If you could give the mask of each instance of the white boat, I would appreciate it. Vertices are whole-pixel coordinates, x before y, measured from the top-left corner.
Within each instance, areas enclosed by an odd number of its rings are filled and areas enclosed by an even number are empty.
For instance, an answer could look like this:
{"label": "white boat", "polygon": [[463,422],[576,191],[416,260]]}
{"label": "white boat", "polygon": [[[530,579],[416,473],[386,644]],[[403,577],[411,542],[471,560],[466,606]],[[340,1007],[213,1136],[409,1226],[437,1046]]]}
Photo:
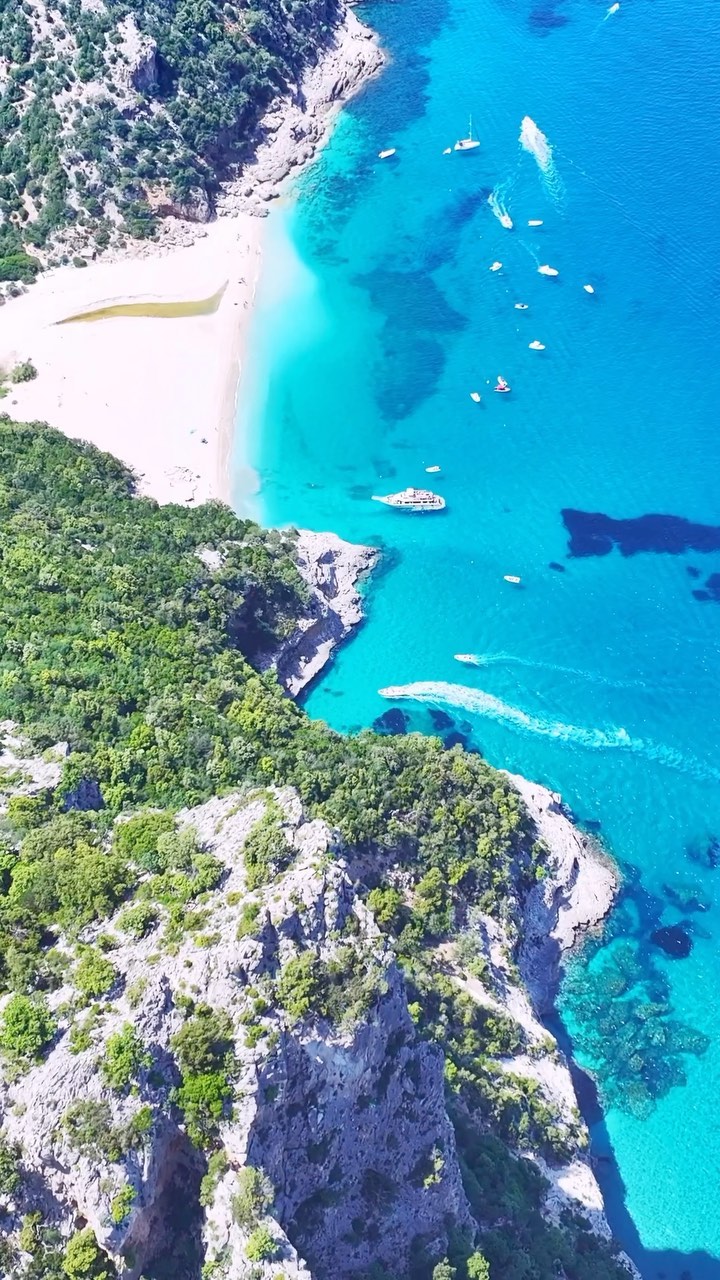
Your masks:
{"label": "white boat", "polygon": [[590,284],[584,284],[583,287],[584,291],[589,294],[594,294],[595,292],[594,287]]}
{"label": "white boat", "polygon": [[470,394],[470,398],[476,403],[480,403],[482,398],[480,393],[476,391],[472,391]]}
{"label": "white boat", "polygon": [[527,304],[521,302],[514,304],[515,309],[520,310],[524,310],[528,309],[528,304]]}
{"label": "white boat", "polygon": [[543,344],[537,340],[533,340],[533,341],[529,343],[529,349],[541,351],[546,349],[544,344]]}
{"label": "white boat", "polygon": [[503,211],[499,216],[499,220],[502,226],[507,229],[513,229],[513,223],[509,213]]}
{"label": "white boat", "polygon": [[490,266],[489,271],[496,272],[502,269],[503,264],[499,261],[494,261]]}
{"label": "white boat", "polygon": [[437,473],[441,471],[440,465],[432,465],[425,468],[426,473]]}
{"label": "white boat", "polygon": [[481,665],[476,655],[470,654],[454,654],[454,660],[468,665],[472,665],[476,666]]}
{"label": "white boat", "polygon": [[537,268],[538,272],[544,276],[555,277],[559,275],[559,271],[545,263]]}
{"label": "white boat", "polygon": [[470,115],[468,135],[466,138],[458,140],[453,147],[454,151],[462,153],[474,151],[480,147],[480,142],[473,137],[472,118]]}
{"label": "white boat", "polygon": [[527,227],[539,227],[543,225],[543,220],[539,220],[535,219],[536,220],[528,220]]}
{"label": "white boat", "polygon": [[428,511],[439,511],[444,509],[446,505],[444,498],[427,490],[410,487],[397,493],[383,496],[373,495],[371,499],[397,509],[420,513]]}
{"label": "white boat", "polygon": [[515,575],[504,575],[504,580],[509,583],[517,585],[521,584],[521,578]]}
{"label": "white boat", "polygon": [[379,153],[379,158],[383,160],[391,157],[396,154],[396,148],[391,148],[383,150]]}

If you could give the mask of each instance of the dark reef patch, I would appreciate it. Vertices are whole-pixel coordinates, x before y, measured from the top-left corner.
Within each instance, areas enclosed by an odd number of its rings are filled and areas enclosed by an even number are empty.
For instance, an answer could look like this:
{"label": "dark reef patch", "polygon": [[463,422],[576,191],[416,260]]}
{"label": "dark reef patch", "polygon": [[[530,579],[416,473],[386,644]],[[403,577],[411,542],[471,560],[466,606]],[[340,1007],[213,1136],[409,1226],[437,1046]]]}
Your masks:
{"label": "dark reef patch", "polygon": [[720,603],[720,573],[713,573],[707,578],[703,588],[693,590],[692,594],[695,599],[702,602],[709,602]]}
{"label": "dark reef patch", "polygon": [[663,926],[653,931],[651,935],[651,942],[673,958],[685,958],[690,955],[693,945],[692,939],[686,930],[679,925]]}
{"label": "dark reef patch", "polygon": [[528,17],[528,26],[531,32],[543,36],[548,34],[569,24],[570,20],[566,15],[559,13],[551,6],[533,8]]}
{"label": "dark reef patch", "polygon": [[[468,750],[468,739],[466,735],[457,731],[453,731],[444,737],[443,741],[446,748],[450,749],[455,746],[460,746]],[[473,748],[476,754],[480,754],[476,748]]]}
{"label": "dark reef patch", "polygon": [[376,733],[388,735],[399,735],[407,733],[410,717],[404,712],[398,708],[391,708],[373,721],[372,728]]}
{"label": "dark reef patch", "polygon": [[650,514],[632,518],[616,519],[602,513],[592,513],[566,507],[560,512],[569,536],[568,554],[575,558],[609,555],[615,547],[626,557],[642,553],[679,555],[691,550],[707,553],[720,550],[720,526],[707,525],[690,521],[682,517],[660,514]]}
{"label": "dark reef patch", "polygon": [[557,572],[564,573],[566,572],[565,566],[558,562],[554,561],[548,563],[548,568]]}
{"label": "dark reef patch", "polygon": [[445,711],[433,708],[429,708],[429,712],[434,728],[441,732],[445,730],[452,729],[454,723],[452,717]]}
{"label": "dark reef patch", "polygon": [[663,884],[662,888],[669,902],[680,911],[684,913],[693,912],[705,912],[709,910],[711,905],[710,901],[700,888],[690,882],[680,882],[675,885]]}
{"label": "dark reef patch", "polygon": [[690,577],[694,579],[698,579],[701,575],[701,570],[695,566],[689,565],[686,568],[686,572]]}

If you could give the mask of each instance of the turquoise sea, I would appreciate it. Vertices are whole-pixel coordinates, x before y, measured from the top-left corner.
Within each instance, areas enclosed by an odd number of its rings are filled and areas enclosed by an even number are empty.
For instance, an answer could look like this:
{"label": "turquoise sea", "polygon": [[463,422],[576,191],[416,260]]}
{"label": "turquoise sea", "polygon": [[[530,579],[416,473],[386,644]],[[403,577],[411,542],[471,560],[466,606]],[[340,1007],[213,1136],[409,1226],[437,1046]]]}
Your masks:
{"label": "turquoise sea", "polygon": [[[368,598],[368,621],[307,698],[308,712],[344,730],[369,725],[395,706],[411,727],[431,731],[443,709],[442,733],[462,735],[492,761],[558,788],[579,819],[601,834],[626,871],[626,886],[604,941],[571,970],[560,997],[561,1033],[596,1080],[603,1112],[586,1077],[579,1083],[613,1225],[647,1278],[720,1278],[720,845],[720,723],[718,691],[720,624],[720,360],[720,258],[717,223],[720,200],[720,11],[707,0],[690,7],[665,0],[623,0],[616,14],[591,0],[404,0],[360,9],[391,55],[387,71],[342,113],[330,143],[300,183],[296,199],[272,210],[240,417],[261,482],[256,511],[267,523],[292,523],[382,545],[388,554]],[[370,495],[427,483],[447,498],[446,513],[413,518],[370,502]],[[542,129],[550,148],[544,168],[517,140],[526,114]],[[473,155],[442,155],[466,129],[470,111],[483,147]],[[417,682],[421,698],[388,703],[377,690]],[[507,231],[486,202],[492,190],[516,223]],[[510,397],[490,390],[499,372],[513,384]],[[652,935],[675,925],[658,939],[690,953],[670,956]],[[478,667],[454,662],[457,651],[478,655]],[[397,157],[380,163],[376,153],[394,145]],[[560,271],[554,280],[537,273],[544,262]]]}

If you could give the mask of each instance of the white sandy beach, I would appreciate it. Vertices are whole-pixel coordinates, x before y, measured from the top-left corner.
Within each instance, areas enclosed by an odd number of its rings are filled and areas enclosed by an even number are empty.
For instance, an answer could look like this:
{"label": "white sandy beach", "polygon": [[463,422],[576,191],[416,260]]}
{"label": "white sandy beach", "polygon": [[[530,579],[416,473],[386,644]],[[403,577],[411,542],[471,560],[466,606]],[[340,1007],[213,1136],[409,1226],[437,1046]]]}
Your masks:
{"label": "white sandy beach", "polygon": [[[0,410],[18,421],[46,421],[71,437],[87,440],[121,458],[138,475],[138,489],[162,502],[199,503],[214,498],[231,502],[230,460],[244,348],[261,261],[264,203],[278,194],[286,175],[304,165],[327,137],[335,109],[379,69],[384,59],[371,32],[349,10],[320,63],[310,71],[295,99],[277,103],[265,120],[265,138],[254,160],[217,202],[222,218],[188,232],[198,238],[187,247],[165,249],[144,243],[121,261],[93,261],[85,268],[66,266],[42,274],[28,292],[0,307],[0,369],[6,371],[29,358],[39,371],[36,380],[10,387],[10,393],[0,403]],[[202,301],[225,289],[215,314],[171,318],[124,316],[58,326],[58,321],[113,304]],[[234,477],[235,490],[253,491],[253,474]]]}
{"label": "white sandy beach", "polygon": [[[60,268],[43,275],[28,293],[0,309],[0,366],[7,368],[29,357],[39,371],[36,380],[12,387],[0,408],[19,421],[45,420],[71,437],[80,437],[122,458],[138,475],[139,489],[162,502],[197,503],[214,497],[229,501],[229,461],[241,356],[261,260],[262,220],[246,213],[208,225],[206,235],[190,246],[159,256],[89,264],[86,269]],[[215,314],[174,318],[126,316],[58,326],[65,317],[115,303],[203,300],[226,287]]]}

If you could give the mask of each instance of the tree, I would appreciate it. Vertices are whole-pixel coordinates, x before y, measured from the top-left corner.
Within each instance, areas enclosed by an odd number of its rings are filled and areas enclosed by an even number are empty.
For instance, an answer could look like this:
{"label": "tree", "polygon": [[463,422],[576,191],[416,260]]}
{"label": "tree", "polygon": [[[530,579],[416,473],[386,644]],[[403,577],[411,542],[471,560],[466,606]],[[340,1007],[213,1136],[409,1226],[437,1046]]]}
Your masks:
{"label": "tree", "polygon": [[80,994],[87,999],[92,999],[102,996],[110,990],[118,976],[115,966],[98,950],[88,947],[83,953],[74,971],[73,980]]}
{"label": "tree", "polygon": [[20,1164],[21,1152],[19,1146],[10,1143],[0,1135],[0,1195],[12,1195],[20,1185],[21,1179]]}
{"label": "tree", "polygon": [[8,1002],[3,1012],[0,1022],[0,1051],[13,1063],[26,1066],[39,1059],[44,1049],[55,1034],[56,1023],[43,996],[14,995]]}
{"label": "tree", "polygon": [[322,988],[317,959],[311,951],[305,951],[289,960],[282,970],[278,983],[277,992],[279,1002],[293,1019],[298,1019],[307,1015],[317,1004]]}
{"label": "tree", "polygon": [[113,1280],[118,1275],[115,1266],[100,1249],[91,1226],[75,1234],[68,1240],[63,1259],[63,1271],[69,1280]]}
{"label": "tree", "polygon": [[489,1264],[481,1252],[474,1252],[467,1260],[466,1268],[468,1280],[490,1280],[490,1271]]}
{"label": "tree", "polygon": [[126,1088],[137,1075],[141,1068],[149,1066],[152,1061],[151,1055],[145,1050],[142,1041],[131,1024],[126,1023],[121,1030],[111,1035],[106,1043],[103,1055],[100,1061],[100,1068],[103,1079],[115,1092],[120,1092]]}
{"label": "tree", "polygon": [[450,1263],[447,1258],[445,1258],[437,1263],[433,1269],[432,1274],[432,1280],[455,1280],[456,1270]]}

